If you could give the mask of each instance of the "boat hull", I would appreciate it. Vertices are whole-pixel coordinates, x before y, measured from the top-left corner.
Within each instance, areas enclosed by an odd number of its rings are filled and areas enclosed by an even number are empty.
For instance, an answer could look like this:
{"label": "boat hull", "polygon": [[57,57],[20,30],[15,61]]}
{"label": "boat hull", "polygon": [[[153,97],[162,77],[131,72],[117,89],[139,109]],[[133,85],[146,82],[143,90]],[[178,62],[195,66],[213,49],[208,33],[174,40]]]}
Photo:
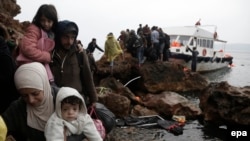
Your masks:
{"label": "boat hull", "polygon": [[[233,57],[224,57],[220,58],[204,57],[197,57],[197,64],[196,71],[199,72],[207,72],[214,71],[228,67],[232,64]],[[186,68],[191,69],[192,57],[192,56],[184,54],[172,54],[169,59],[170,62],[172,62],[176,63],[181,64]]]}

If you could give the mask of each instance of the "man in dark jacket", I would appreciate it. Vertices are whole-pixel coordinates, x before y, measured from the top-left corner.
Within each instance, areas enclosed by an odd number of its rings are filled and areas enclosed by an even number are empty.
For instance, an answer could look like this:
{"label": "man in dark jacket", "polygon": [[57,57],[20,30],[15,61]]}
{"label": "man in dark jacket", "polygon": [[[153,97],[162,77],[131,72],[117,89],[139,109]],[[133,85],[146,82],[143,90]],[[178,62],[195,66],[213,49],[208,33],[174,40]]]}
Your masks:
{"label": "man in dark jacket", "polygon": [[93,76],[91,72],[89,64],[87,55],[85,51],[86,50],[79,51],[79,48],[77,46],[76,41],[78,34],[78,26],[73,22],[65,20],[66,21],[59,21],[55,36],[55,48],[52,53],[52,58],[53,62],[50,64],[52,72],[55,78],[55,84],[60,87],[66,86],[74,88],[78,90],[80,94],[84,96],[86,103],[87,104],[94,105],[97,101],[97,95],[94,84],[93,80]]}
{"label": "man in dark jacket", "polygon": [[187,46],[187,50],[191,51],[192,53],[192,57],[191,70],[192,72],[196,72],[197,62],[197,58],[199,54],[199,53],[196,49],[196,47],[193,47],[193,50],[188,47]]}
{"label": "man in dark jacket", "polygon": [[87,48],[86,51],[89,58],[88,58],[90,63],[90,67],[92,72],[96,72],[98,70],[97,66],[95,62],[95,58],[94,58],[93,54],[95,50],[96,49],[97,49],[102,52],[104,52],[104,50],[99,47],[96,42],[96,40],[94,37],[90,43],[89,43]]}
{"label": "man in dark jacket", "polygon": [[88,45],[87,49],[86,50],[88,54],[91,53],[89,54],[93,54],[95,50],[96,49],[97,49],[102,52],[104,52],[104,50],[99,47],[96,42],[96,40],[94,37],[92,40]]}

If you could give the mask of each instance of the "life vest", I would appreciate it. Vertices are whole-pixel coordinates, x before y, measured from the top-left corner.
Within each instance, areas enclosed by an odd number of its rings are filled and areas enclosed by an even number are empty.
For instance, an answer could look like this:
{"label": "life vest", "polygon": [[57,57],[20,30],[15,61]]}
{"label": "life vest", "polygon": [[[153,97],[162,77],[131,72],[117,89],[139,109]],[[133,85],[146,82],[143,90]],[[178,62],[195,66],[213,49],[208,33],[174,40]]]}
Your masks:
{"label": "life vest", "polygon": [[207,52],[206,49],[203,49],[202,54],[204,56],[206,56]]}
{"label": "life vest", "polygon": [[175,41],[174,40],[171,44],[172,47],[180,47],[181,45],[179,42]]}

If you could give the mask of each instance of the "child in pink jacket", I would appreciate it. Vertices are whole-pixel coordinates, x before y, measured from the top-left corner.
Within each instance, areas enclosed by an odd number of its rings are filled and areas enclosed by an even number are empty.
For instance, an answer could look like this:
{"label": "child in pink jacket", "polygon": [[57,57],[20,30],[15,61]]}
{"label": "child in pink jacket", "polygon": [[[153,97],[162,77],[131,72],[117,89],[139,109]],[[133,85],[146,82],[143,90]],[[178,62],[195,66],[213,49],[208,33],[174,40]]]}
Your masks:
{"label": "child in pink jacket", "polygon": [[26,63],[34,62],[38,62],[43,63],[45,67],[50,81],[52,84],[54,81],[53,75],[50,69],[49,64],[51,60],[51,52],[54,48],[55,44],[54,39],[54,33],[56,26],[58,22],[58,18],[56,9],[53,5],[49,4],[44,4],[39,7],[39,8],[32,22],[26,30],[26,31],[20,43],[19,44],[19,51],[16,59],[17,63],[19,66]]}

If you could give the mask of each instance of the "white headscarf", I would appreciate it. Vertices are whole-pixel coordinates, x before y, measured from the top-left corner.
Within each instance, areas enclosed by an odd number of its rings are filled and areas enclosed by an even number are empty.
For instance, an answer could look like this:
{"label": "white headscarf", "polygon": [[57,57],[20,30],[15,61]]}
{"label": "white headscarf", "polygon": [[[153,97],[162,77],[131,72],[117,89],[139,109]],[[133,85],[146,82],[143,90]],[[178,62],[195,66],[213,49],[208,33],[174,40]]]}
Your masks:
{"label": "white headscarf", "polygon": [[14,79],[15,83],[17,89],[26,88],[32,88],[44,91],[44,98],[41,105],[37,107],[34,107],[28,104],[27,105],[27,122],[28,126],[41,131],[44,131],[45,126],[47,121],[54,111],[54,108],[53,97],[51,93],[51,89],[50,85],[44,65],[40,63],[36,62],[32,62],[32,63],[25,64],[20,66],[15,73]]}

